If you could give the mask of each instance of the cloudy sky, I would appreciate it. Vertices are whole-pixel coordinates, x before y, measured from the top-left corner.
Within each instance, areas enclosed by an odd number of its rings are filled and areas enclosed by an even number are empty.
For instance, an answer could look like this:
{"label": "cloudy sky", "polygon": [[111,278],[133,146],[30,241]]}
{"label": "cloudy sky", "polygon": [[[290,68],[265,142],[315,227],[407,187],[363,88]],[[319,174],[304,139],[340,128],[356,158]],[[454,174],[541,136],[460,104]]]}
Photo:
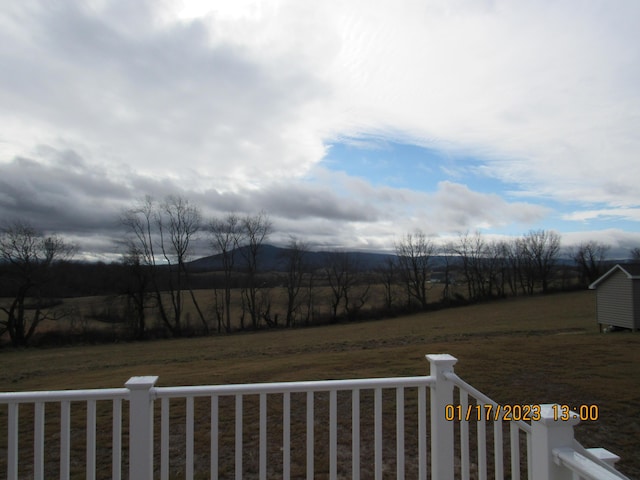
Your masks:
{"label": "cloudy sky", "polygon": [[272,242],[284,241],[292,234],[317,246],[388,250],[401,235],[418,228],[440,240],[475,230],[492,237],[518,235],[537,228],[557,230],[566,246],[587,239],[602,241],[624,253],[640,243],[640,11],[638,0],[462,0],[350,1],[250,0],[206,1],[56,0],[2,2],[0,11],[0,220],[25,219],[44,230],[59,232],[78,244],[83,255],[99,257],[118,252],[119,214],[144,196],[183,195],[200,207],[206,218],[228,212],[248,213],[266,210],[276,229]]}

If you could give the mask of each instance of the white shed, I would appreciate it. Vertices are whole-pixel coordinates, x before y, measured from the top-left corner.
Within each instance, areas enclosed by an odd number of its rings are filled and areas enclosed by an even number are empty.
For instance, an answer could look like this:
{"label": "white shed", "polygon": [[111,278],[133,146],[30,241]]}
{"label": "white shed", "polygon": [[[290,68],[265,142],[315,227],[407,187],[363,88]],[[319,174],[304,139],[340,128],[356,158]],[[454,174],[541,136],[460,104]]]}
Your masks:
{"label": "white shed", "polygon": [[640,328],[640,264],[617,264],[588,287],[596,290],[596,295],[597,320],[601,327],[610,325],[635,330]]}

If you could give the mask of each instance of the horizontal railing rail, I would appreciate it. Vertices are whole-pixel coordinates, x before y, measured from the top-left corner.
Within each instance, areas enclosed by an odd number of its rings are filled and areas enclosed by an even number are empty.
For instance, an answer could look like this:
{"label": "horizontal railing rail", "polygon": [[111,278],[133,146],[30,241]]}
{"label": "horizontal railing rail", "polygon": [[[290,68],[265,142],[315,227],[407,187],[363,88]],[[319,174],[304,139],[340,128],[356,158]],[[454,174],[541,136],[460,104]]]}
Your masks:
{"label": "horizontal railing rail", "polygon": [[[630,480],[629,478],[614,468],[613,464],[620,458],[601,448],[596,448],[586,449],[577,441],[573,440],[572,445],[567,447],[562,447],[554,449],[552,453],[556,464],[564,466],[574,474],[573,476],[583,480]],[[605,460],[601,457],[605,454]]]}
{"label": "horizontal railing rail", "polygon": [[564,466],[574,474],[573,477],[582,480],[619,480],[628,478],[619,472],[608,470],[605,466],[582,454],[570,447],[561,447],[553,450],[554,459],[558,465]]}
{"label": "horizontal railing rail", "polygon": [[436,380],[432,377],[428,376],[416,376],[412,377],[404,377],[334,380],[262,383],[250,384],[237,384],[206,386],[156,387],[152,390],[156,398],[171,398],[191,396],[230,395],[245,395],[265,393],[274,393],[340,390],[410,387],[429,386]]}
{"label": "horizontal railing rail", "polygon": [[86,401],[91,400],[95,401],[104,400],[124,399],[128,398],[129,390],[125,388],[66,390],[50,391],[18,392],[0,392],[0,404],[32,404],[41,402],[45,403],[69,401]]}

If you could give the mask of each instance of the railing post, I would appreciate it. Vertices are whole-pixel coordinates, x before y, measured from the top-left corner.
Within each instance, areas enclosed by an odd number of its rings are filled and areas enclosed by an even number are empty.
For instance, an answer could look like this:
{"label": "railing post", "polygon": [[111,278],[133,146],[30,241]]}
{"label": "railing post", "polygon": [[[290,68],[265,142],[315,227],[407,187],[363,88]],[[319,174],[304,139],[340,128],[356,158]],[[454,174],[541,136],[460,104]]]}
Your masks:
{"label": "railing post", "polygon": [[130,390],[129,399],[129,478],[139,480],[153,480],[153,406],[154,398],[152,389],[158,380],[158,376],[141,376],[131,378],[125,383],[125,387]]}
{"label": "railing post", "polygon": [[563,447],[573,448],[574,433],[573,429],[579,422],[577,415],[571,414],[564,420],[562,419],[566,412],[559,409],[554,410],[553,404],[542,404],[541,409],[541,419],[531,422],[532,460],[532,480],[572,480],[572,472],[568,469],[556,464],[553,457],[553,449]]}
{"label": "railing post", "polygon": [[446,404],[453,404],[453,384],[444,374],[453,372],[453,367],[458,359],[448,354],[431,354],[426,356],[430,364],[430,374],[435,380],[431,387],[430,403],[431,427],[431,461],[432,479],[443,480],[454,480],[454,445],[453,422],[446,420],[445,412]]}

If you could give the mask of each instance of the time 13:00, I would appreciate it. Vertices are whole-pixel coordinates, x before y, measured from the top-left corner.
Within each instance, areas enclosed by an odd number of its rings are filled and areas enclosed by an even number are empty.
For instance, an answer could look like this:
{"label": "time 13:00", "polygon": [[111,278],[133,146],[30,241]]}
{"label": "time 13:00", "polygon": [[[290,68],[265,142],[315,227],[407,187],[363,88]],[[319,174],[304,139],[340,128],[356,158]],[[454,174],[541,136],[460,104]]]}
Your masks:
{"label": "time 13:00", "polygon": [[590,405],[581,405],[574,407],[565,404],[559,405],[555,403],[552,407],[554,420],[560,420],[565,421],[571,418],[573,413],[582,421],[596,421],[599,417],[599,406],[594,404]]}

